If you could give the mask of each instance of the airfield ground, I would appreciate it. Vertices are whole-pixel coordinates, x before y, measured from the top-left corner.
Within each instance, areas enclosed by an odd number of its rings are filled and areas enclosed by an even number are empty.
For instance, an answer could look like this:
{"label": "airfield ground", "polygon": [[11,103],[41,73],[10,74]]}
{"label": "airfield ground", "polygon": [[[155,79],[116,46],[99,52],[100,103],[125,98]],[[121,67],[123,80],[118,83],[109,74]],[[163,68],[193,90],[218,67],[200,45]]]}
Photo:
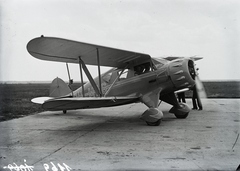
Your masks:
{"label": "airfield ground", "polygon": [[[43,168],[49,166],[51,171],[54,163],[60,171],[60,167],[56,165],[65,163],[74,170],[236,170],[240,162],[240,139],[239,135],[240,129],[240,82],[204,82],[205,87],[207,94],[210,99],[203,100],[204,111],[192,111],[188,118],[183,120],[176,119],[174,116],[168,113],[170,106],[163,102],[159,108],[164,112],[164,117],[163,121],[159,127],[150,127],[138,118],[146,108],[143,104],[133,104],[119,107],[85,110],[70,111],[65,115],[60,112],[44,112],[39,105],[35,105],[30,102],[32,98],[40,96],[48,96],[48,92],[49,84],[0,84],[0,122],[0,166],[0,170],[11,170],[3,167],[15,163],[18,165],[25,164],[34,166],[34,170],[46,170]],[[187,99],[187,103],[191,106],[191,99]],[[74,84],[73,89],[77,88],[80,84]],[[188,92],[186,96],[192,96]]]}
{"label": "airfield ground", "polygon": [[[10,164],[34,166],[34,170],[45,170],[44,168],[48,167],[53,171],[52,163],[60,170],[58,163],[62,166],[66,167],[66,165],[72,168],[71,170],[236,170],[240,163],[240,99],[203,99],[204,111],[198,111],[195,110],[191,112],[187,119],[176,119],[174,115],[168,113],[170,105],[163,103],[159,106],[165,115],[160,126],[148,126],[138,118],[146,108],[143,104],[138,103],[118,107],[84,110],[69,111],[66,115],[59,112],[45,112],[7,121],[0,122],[1,137],[0,140],[0,170],[11,170],[6,167]],[[191,101],[187,98],[187,102],[191,107]]]}

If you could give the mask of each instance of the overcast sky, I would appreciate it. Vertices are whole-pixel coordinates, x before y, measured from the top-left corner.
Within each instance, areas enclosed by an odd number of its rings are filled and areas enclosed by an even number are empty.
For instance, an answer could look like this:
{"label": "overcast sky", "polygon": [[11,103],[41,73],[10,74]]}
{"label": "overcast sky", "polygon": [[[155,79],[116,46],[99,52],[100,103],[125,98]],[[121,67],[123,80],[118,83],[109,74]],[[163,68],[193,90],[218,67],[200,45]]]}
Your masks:
{"label": "overcast sky", "polygon": [[[176,56],[200,56],[205,58],[197,63],[202,80],[240,80],[240,1],[236,0],[153,0],[126,0],[120,1],[106,0],[0,0],[0,81],[49,81],[58,76],[68,81],[68,78],[65,64],[61,63],[38,60],[30,55],[26,49],[26,44],[32,39],[41,35],[53,37],[59,37],[127,50],[145,53],[153,57]],[[78,65],[70,64],[71,75],[75,81],[80,81]],[[94,77],[98,74],[95,67],[89,67]],[[107,69],[103,67],[102,72]]]}

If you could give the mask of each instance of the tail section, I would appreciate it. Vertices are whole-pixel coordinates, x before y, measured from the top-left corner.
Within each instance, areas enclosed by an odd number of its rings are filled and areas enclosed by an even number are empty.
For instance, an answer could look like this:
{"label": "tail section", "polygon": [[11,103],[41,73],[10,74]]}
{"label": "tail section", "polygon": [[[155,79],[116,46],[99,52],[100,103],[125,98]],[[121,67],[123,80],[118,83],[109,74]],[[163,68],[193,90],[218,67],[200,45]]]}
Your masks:
{"label": "tail section", "polygon": [[68,85],[61,79],[57,77],[57,78],[54,79],[51,84],[50,87],[49,96],[51,97],[38,97],[31,100],[34,103],[40,104],[44,104],[47,100],[49,100],[53,99],[57,97],[61,97],[66,96],[71,94],[72,92]]}
{"label": "tail section", "polygon": [[57,77],[58,78],[55,78],[52,82],[50,86],[49,95],[51,97],[60,97],[68,95],[72,92],[68,85],[61,79]]}

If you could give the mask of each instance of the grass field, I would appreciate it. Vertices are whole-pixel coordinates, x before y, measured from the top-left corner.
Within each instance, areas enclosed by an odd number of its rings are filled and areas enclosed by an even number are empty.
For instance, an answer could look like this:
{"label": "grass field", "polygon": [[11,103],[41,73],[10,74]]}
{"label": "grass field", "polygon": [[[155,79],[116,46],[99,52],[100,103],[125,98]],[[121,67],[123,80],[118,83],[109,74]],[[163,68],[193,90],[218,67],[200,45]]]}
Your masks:
{"label": "grass field", "polygon": [[[240,81],[228,81],[222,82],[218,81],[209,81],[207,82],[203,82],[204,87],[208,98],[240,98]],[[191,96],[191,92],[187,92],[186,95],[187,97]]]}
{"label": "grass field", "polygon": [[[41,107],[41,105],[33,104],[31,101],[32,98],[45,96],[49,96],[49,84],[0,84],[0,121],[3,121],[24,116],[37,113],[43,111]],[[73,84],[72,86],[74,90],[75,89],[81,85],[79,84]]]}
{"label": "grass field", "polygon": [[[0,84],[0,121],[10,120],[10,119],[22,117],[28,115],[37,113],[43,111],[41,105],[33,104],[31,101],[32,98],[44,96],[48,96],[49,92],[49,84]],[[236,82],[203,82],[208,98],[240,98],[240,82]],[[71,86],[74,90],[81,85],[76,83]],[[187,97],[191,97],[191,92],[187,92]]]}

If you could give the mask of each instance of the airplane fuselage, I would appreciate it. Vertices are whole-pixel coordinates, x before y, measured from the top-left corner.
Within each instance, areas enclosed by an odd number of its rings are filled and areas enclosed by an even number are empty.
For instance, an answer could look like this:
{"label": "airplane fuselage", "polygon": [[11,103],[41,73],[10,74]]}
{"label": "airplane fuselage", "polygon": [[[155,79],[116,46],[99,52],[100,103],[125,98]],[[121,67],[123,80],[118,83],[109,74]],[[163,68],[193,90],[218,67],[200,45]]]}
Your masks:
{"label": "airplane fuselage", "polygon": [[[187,66],[189,61],[192,61],[188,59],[183,59],[181,60],[177,60],[169,62],[161,63],[161,65],[157,64],[155,68],[144,73],[136,74],[133,68],[125,69],[121,75],[121,71],[124,69],[119,69],[113,68],[106,72],[101,75],[101,82],[102,94],[107,97],[118,96],[130,96],[139,97],[147,93],[160,88],[161,94],[163,94],[184,88],[193,86],[195,84],[189,75],[189,69]],[[73,92],[73,97],[94,97],[98,96],[94,90],[90,82],[89,82],[84,85],[84,94],[81,87]],[[97,86],[99,87],[99,77],[96,77],[94,80]]]}

